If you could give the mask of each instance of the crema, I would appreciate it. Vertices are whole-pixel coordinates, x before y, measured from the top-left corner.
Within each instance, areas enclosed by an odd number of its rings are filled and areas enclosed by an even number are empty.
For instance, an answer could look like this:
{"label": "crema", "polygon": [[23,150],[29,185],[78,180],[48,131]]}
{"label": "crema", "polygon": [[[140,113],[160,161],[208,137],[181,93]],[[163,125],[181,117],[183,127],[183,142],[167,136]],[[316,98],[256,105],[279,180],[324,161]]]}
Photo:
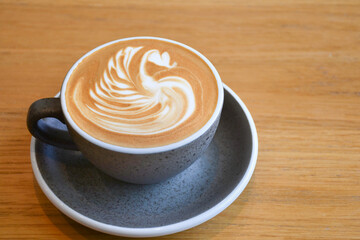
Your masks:
{"label": "crema", "polygon": [[66,106],[71,117],[80,128],[93,137],[105,142],[119,146],[138,148],[144,148],[162,146],[177,142],[190,136],[204,126],[214,113],[218,98],[218,88],[216,79],[212,71],[205,61],[195,53],[188,49],[174,43],[155,39],[133,39],[116,42],[99,49],[83,59],[72,73],[67,83],[65,92]]}

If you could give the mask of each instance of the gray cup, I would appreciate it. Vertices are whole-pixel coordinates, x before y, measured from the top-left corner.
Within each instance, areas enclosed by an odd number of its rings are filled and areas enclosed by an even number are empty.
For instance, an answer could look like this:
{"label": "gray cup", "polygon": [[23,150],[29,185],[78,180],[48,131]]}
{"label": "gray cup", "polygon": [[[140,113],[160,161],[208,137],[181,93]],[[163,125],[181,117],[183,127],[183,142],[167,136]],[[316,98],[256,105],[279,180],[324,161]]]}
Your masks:
{"label": "gray cup", "polygon": [[[79,150],[91,163],[104,172],[113,177],[126,182],[141,184],[148,184],[161,182],[179,173],[188,167],[202,155],[210,143],[214,135],[218,125],[222,109],[224,96],[222,83],[220,77],[215,68],[201,53],[183,44],[171,40],[152,37],[136,37],[130,38],[122,39],[107,43],[96,48],[87,53],[75,63],[67,74],[63,82],[60,94],[60,98],[47,98],[38,100],[31,105],[28,112],[27,121],[27,125],[30,132],[33,136],[49,144],[68,149]],[[93,137],[78,127],[71,117],[67,110],[65,102],[66,86],[71,74],[82,60],[99,49],[119,41],[125,41],[132,39],[156,39],[173,43],[181,46],[195,53],[206,62],[213,73],[217,81],[218,93],[217,105],[213,114],[207,123],[199,130],[187,138],[178,142],[163,146],[148,148],[131,148],[118,146],[101,141]],[[69,132],[53,130],[55,129],[48,124],[54,121],[43,121],[42,119],[51,117],[56,118],[65,124]]]}

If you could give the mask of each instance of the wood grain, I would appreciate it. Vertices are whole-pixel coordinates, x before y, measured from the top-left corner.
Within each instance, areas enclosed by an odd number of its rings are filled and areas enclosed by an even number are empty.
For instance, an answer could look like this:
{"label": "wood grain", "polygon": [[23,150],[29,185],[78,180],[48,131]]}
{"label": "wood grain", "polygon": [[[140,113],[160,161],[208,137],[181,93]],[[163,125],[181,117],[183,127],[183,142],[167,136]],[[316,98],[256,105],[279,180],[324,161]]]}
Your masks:
{"label": "wood grain", "polygon": [[360,1],[282,1],[278,0],[260,1],[130,1],[30,1],[0,1],[0,239],[113,239],[112,236],[93,231],[71,220],[59,212],[47,199],[37,184],[32,173],[29,154],[30,135],[26,129],[25,120],[28,107],[34,100],[54,95],[59,89],[66,72],[78,58],[91,49],[103,43],[122,37],[148,35],[169,38],[188,44],[206,55],[217,68],[222,78],[244,101],[253,115],[258,130],[260,146],[258,162],[253,178],[244,192],[228,209],[209,221],[191,230],[165,237],[162,239],[360,239]]}

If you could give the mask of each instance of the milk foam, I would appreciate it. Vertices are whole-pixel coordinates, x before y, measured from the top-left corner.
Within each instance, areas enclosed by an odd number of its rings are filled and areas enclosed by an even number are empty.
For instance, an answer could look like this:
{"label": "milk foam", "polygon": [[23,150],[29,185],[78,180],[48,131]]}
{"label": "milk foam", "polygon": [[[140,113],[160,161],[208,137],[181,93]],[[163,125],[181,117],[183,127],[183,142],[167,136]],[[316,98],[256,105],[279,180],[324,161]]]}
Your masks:
{"label": "milk foam", "polygon": [[[178,68],[177,63],[171,61],[169,53],[153,49],[141,52],[142,46],[138,47],[126,47],[118,51],[115,56],[110,58],[101,78],[95,81],[88,91],[92,101],[91,105],[87,104],[83,105],[79,103],[75,103],[82,113],[87,119],[103,129],[113,132],[135,135],[145,135],[156,134],[168,131],[175,128],[191,117],[195,110],[196,106],[196,100],[193,88],[189,82],[184,76],[176,75],[174,71],[169,70]],[[149,63],[162,67],[155,72],[149,73],[147,69]],[[142,54],[140,58],[133,59],[136,54]],[[135,69],[137,72],[130,72]],[[85,107],[88,109],[81,109]]]}
{"label": "milk foam", "polygon": [[78,127],[91,136],[104,142],[124,147],[143,148],[163,146],[180,141],[190,136],[202,128],[212,116],[217,105],[219,90],[217,80],[208,64],[194,52],[182,46],[158,39],[132,39],[124,41],[118,41],[97,50],[82,59],[70,76],[66,85],[65,98],[67,110],[72,119]]}

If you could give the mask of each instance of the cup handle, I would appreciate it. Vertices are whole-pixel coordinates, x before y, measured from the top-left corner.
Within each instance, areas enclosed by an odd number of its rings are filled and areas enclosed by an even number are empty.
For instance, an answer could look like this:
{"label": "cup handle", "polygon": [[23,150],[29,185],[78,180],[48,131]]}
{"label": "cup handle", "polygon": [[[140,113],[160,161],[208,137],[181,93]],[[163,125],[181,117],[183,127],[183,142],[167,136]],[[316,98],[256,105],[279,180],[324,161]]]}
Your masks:
{"label": "cup handle", "polygon": [[28,111],[27,118],[27,127],[29,131],[35,138],[39,139],[44,142],[52,145],[66,149],[77,150],[77,148],[67,131],[51,131],[49,127],[44,127],[40,126],[39,120],[50,117],[51,118],[55,118],[65,124],[65,118],[62,111],[61,105],[60,98],[45,98],[36,101],[31,105]]}

